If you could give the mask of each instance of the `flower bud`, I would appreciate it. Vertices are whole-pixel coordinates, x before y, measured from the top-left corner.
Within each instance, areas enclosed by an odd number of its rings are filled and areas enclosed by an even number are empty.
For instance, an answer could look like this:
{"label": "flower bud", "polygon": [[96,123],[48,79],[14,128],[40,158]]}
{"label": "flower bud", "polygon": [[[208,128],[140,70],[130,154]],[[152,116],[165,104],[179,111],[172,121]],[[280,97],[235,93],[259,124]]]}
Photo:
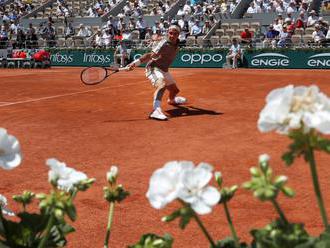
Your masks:
{"label": "flower bud", "polygon": [[108,171],[106,175],[107,179],[107,180],[110,184],[115,183],[117,178],[118,174],[119,171],[117,166],[111,166],[110,171]]}
{"label": "flower bud", "polygon": [[267,154],[263,154],[259,156],[259,163],[268,163],[270,159],[270,156]]}
{"label": "flower bud", "polygon": [[222,183],[222,175],[220,171],[216,171],[214,174],[215,179],[219,187],[221,187]]}
{"label": "flower bud", "polygon": [[259,177],[260,175],[260,173],[256,167],[251,167],[250,170],[251,175],[255,177]]}
{"label": "flower bud", "polygon": [[279,188],[281,187],[287,182],[288,178],[287,176],[281,175],[283,176],[278,176],[275,180],[274,182],[275,186]]}

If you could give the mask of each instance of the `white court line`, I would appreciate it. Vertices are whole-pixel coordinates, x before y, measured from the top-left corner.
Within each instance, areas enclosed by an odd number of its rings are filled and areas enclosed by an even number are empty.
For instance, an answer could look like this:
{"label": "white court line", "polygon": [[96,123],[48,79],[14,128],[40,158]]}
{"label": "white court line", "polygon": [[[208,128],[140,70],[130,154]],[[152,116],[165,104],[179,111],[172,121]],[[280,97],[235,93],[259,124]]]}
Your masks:
{"label": "white court line", "polygon": [[8,103],[9,102],[2,104],[4,102],[0,102],[0,107],[0,108],[3,107],[21,104],[35,102],[46,100],[63,97],[70,96],[87,93],[112,88],[118,88],[132,85],[136,85],[141,83],[141,81],[137,83],[126,84],[115,86],[109,86],[101,88],[94,89],[82,91],[71,93],[57,95],[46,97],[39,98],[16,102]]}

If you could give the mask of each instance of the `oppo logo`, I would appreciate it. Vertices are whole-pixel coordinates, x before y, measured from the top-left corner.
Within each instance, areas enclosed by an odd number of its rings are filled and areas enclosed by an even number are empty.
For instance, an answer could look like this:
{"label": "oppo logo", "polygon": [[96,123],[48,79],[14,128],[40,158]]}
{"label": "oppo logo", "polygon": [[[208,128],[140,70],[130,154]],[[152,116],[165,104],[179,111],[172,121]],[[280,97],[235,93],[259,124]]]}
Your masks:
{"label": "oppo logo", "polygon": [[252,58],[251,63],[254,66],[280,66],[285,67],[289,66],[290,60],[289,62],[289,57],[286,56],[281,54],[275,53],[264,53],[255,56]]}
{"label": "oppo logo", "polygon": [[323,54],[318,54],[311,56],[307,62],[307,65],[311,67],[317,67],[321,66],[326,67],[330,67],[330,53],[321,53]]}
{"label": "oppo logo", "polygon": [[180,57],[183,62],[193,64],[197,63],[202,64],[210,62],[214,62],[218,63],[218,62],[222,61],[223,57],[221,54],[212,54],[214,55],[208,54],[184,54]]}
{"label": "oppo logo", "polygon": [[[223,57],[221,54],[212,54],[214,55],[208,54],[183,54],[181,57],[181,61],[185,62],[186,63],[193,64],[197,63],[202,64],[210,62],[215,62],[217,63],[222,61]],[[138,59],[143,55],[139,54],[135,54],[134,59],[134,60]]]}
{"label": "oppo logo", "polygon": [[111,62],[112,56],[110,55],[97,54],[91,53],[93,54],[88,54],[84,53],[83,58],[83,62],[96,63],[105,64],[109,64]]}
{"label": "oppo logo", "polygon": [[55,53],[56,54],[51,54],[50,58],[52,62],[59,63],[67,64],[73,62],[73,55],[69,55],[65,54]]}

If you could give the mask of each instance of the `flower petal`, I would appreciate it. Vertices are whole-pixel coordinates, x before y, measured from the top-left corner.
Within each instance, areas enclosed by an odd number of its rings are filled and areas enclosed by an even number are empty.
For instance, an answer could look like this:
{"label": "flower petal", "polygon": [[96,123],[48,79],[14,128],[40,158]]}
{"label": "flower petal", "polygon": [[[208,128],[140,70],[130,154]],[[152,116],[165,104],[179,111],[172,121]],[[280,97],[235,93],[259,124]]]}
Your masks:
{"label": "flower petal", "polygon": [[220,193],[215,187],[209,186],[208,185],[203,191],[201,195],[203,202],[210,206],[214,206],[215,205],[219,202],[221,197]]}
{"label": "flower petal", "polygon": [[193,203],[192,202],[191,206],[194,211],[198,214],[200,215],[204,215],[212,212],[212,208],[202,201],[197,201]]}

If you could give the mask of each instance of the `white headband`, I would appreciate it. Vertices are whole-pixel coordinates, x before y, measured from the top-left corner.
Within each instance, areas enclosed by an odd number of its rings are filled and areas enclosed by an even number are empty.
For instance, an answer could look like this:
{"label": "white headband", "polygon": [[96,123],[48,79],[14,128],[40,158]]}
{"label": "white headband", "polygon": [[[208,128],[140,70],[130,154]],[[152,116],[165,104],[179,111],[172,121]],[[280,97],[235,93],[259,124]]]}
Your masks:
{"label": "white headband", "polygon": [[169,31],[170,29],[174,29],[179,32],[180,32],[180,27],[176,25],[172,25],[169,27]]}

